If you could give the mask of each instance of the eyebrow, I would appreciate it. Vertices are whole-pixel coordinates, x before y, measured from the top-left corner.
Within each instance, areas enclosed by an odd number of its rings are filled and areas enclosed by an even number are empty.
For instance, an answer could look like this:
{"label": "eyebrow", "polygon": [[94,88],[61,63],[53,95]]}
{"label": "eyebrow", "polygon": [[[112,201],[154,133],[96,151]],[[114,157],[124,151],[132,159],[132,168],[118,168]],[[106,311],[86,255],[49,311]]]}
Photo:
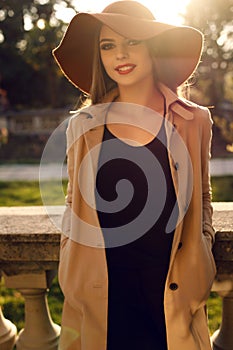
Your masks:
{"label": "eyebrow", "polygon": [[104,38],[102,39],[101,39],[99,43],[105,42],[107,42],[105,41],[110,42],[108,41],[113,42],[116,40],[108,38]]}

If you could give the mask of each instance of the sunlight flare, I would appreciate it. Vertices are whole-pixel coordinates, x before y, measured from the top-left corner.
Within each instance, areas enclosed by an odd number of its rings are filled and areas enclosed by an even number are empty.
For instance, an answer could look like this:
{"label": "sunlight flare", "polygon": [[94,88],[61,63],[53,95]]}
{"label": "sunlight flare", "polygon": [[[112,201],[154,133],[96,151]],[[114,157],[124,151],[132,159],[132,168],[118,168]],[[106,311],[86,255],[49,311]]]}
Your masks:
{"label": "sunlight flare", "polygon": [[[161,1],[141,0],[137,1],[149,8],[153,13],[157,20],[169,23],[178,25],[183,23],[183,19],[182,16],[185,12],[188,4],[191,0],[165,0]],[[92,0],[84,0],[82,1],[78,0],[74,0],[73,3],[76,7],[77,11],[82,12],[100,12],[108,5],[114,1],[112,0],[100,0],[96,1]]]}

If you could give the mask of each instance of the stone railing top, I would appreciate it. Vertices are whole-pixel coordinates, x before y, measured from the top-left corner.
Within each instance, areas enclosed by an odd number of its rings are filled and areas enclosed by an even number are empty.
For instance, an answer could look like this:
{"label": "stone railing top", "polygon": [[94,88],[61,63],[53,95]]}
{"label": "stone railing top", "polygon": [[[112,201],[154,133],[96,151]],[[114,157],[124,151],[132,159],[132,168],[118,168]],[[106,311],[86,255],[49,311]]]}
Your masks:
{"label": "stone railing top", "polygon": [[[53,220],[59,221],[64,210],[64,206],[59,206],[49,207],[49,216],[47,212],[46,207],[42,206],[30,206],[26,207],[0,207],[0,235],[4,235],[8,234],[15,235],[27,235],[27,240],[29,236],[37,235],[37,240],[39,235],[55,233],[60,233],[59,228],[54,224]],[[48,239],[52,239],[56,236],[50,235],[51,237]]]}
{"label": "stone railing top", "polygon": [[58,227],[55,223],[60,223],[64,207],[58,206],[49,208],[49,217],[45,206],[35,206],[33,207],[4,207],[0,208],[0,270],[4,271],[7,275],[15,275],[33,273],[39,274],[45,271],[56,270],[59,260],[60,231]]}
{"label": "stone railing top", "polygon": [[225,233],[230,232],[228,233],[233,232],[233,202],[214,202],[213,205],[214,211],[213,220],[213,224],[216,231],[219,232]]}
{"label": "stone railing top", "polygon": [[[61,216],[64,210],[64,206],[59,206],[49,207],[49,216],[46,207],[42,206],[27,206],[25,207],[0,207],[0,235],[11,234],[31,235],[36,234],[44,234],[59,233],[60,231],[53,221],[60,222]],[[217,232],[226,233],[233,232],[233,202],[214,202],[213,205],[214,211],[213,220],[213,224]]]}
{"label": "stone railing top", "polygon": [[[49,207],[49,216],[46,207],[40,206],[35,206],[31,207],[0,207],[0,268],[10,274],[17,274],[30,270],[37,271],[56,268],[59,260],[59,251],[60,231],[59,229],[64,206],[59,206]],[[214,208],[213,224],[217,232],[216,237],[216,242],[214,248],[214,254],[218,269],[218,279],[233,279],[233,202],[216,202],[212,204]]]}

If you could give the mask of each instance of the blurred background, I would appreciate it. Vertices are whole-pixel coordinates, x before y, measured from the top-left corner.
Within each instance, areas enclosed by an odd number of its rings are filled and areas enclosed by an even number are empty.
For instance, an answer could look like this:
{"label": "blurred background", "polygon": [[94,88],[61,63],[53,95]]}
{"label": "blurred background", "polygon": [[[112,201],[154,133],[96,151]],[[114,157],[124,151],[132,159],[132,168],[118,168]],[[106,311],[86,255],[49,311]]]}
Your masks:
{"label": "blurred background", "polygon": [[[85,11],[100,11],[112,1],[68,0],[0,0],[0,163],[18,162],[25,163],[39,161],[44,145],[52,131],[67,115],[68,110],[74,109],[79,96],[79,91],[70,84],[62,75],[54,61],[51,52],[59,43],[70,20],[76,12]],[[233,0],[180,0],[176,1],[170,0],[156,1],[140,0],[152,10],[158,20],[178,24],[191,25],[201,30],[205,35],[205,46],[202,61],[192,81],[191,100],[206,106],[210,106],[215,123],[212,154],[213,158],[232,157],[233,145],[233,30]]]}
{"label": "blurred background", "polygon": [[[38,179],[38,168],[44,147],[55,128],[69,116],[69,111],[74,109],[81,93],[63,77],[55,62],[51,53],[61,40],[69,22],[76,12],[87,11],[100,11],[112,1],[68,0],[0,0],[0,206],[42,205]],[[150,8],[158,20],[176,24],[192,25],[205,34],[205,46],[201,64],[191,82],[191,99],[199,104],[210,107],[214,122],[211,169],[214,201],[233,201],[233,0],[170,0],[138,1]],[[23,298],[15,291],[6,289],[0,285],[0,304],[4,305],[5,316],[13,320],[19,329],[22,328]],[[221,308],[219,298],[212,292],[208,308],[211,333],[218,328],[221,318]],[[52,315],[55,322],[60,323],[62,296],[56,279],[49,298]],[[48,169],[48,190],[53,204],[63,204],[64,199],[56,195],[56,183]],[[64,188],[67,180],[64,179]]]}

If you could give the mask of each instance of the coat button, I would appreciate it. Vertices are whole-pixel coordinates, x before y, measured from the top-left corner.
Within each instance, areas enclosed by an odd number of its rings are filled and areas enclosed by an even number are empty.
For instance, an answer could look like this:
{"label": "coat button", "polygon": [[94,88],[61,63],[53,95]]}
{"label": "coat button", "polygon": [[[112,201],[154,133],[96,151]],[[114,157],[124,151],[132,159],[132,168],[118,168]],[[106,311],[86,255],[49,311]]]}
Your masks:
{"label": "coat button", "polygon": [[175,170],[179,170],[179,163],[177,161],[174,166]]}
{"label": "coat button", "polygon": [[181,249],[182,247],[182,242],[179,242],[178,249]]}
{"label": "coat button", "polygon": [[171,283],[169,287],[172,291],[174,291],[178,289],[178,285],[175,283]]}

